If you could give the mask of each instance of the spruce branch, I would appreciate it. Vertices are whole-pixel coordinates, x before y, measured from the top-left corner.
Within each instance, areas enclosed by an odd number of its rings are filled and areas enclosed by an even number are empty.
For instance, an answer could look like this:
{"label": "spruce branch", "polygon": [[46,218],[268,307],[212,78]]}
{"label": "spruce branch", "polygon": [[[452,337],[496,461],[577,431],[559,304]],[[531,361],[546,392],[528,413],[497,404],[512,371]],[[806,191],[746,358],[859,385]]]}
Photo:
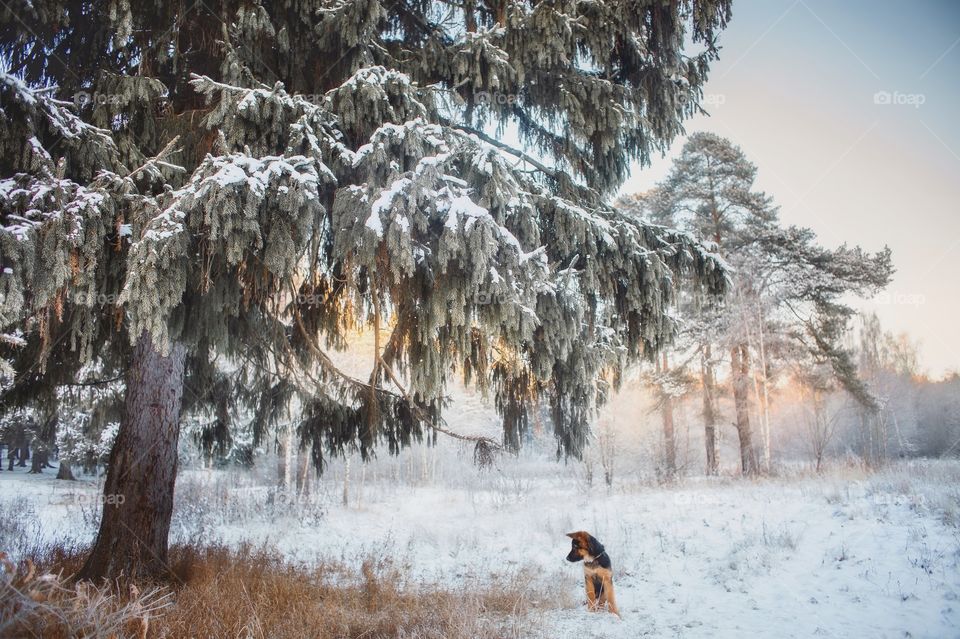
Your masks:
{"label": "spruce branch", "polygon": [[335,365],[329,355],[321,349],[312,336],[310,336],[298,312],[294,309],[293,316],[298,329],[310,350],[317,357],[324,369],[348,384],[363,392],[367,392],[373,395],[382,394],[403,400],[410,409],[412,414],[423,424],[442,434],[457,440],[473,443],[475,447],[474,456],[481,467],[490,466],[494,454],[503,450],[503,445],[488,437],[477,435],[465,435],[449,429],[441,416],[435,417],[413,397],[401,381],[390,365],[385,362],[378,347],[375,368],[380,367],[399,391],[399,395],[375,383],[376,376],[371,375],[371,382],[364,382],[344,372]]}

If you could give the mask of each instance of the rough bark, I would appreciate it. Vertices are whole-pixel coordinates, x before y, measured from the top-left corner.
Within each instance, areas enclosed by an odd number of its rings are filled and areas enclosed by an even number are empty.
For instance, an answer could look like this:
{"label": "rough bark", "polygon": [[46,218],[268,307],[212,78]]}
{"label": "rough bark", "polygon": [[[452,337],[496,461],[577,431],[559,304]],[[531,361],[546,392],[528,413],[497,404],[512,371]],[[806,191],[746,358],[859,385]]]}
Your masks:
{"label": "rough bark", "polygon": [[749,352],[746,345],[738,344],[731,348],[731,364],[732,380],[736,418],[735,426],[738,433],[741,457],[741,468],[744,475],[752,475],[758,473],[759,465],[753,440],[749,412],[749,389],[750,371]]}
{"label": "rough bark", "polygon": [[716,475],[718,471],[718,456],[717,451],[716,428],[717,417],[715,405],[715,375],[712,363],[710,362],[711,348],[708,343],[704,348],[704,353],[701,365],[702,388],[703,394],[703,413],[705,433],[706,461],[706,474],[711,475]]}
{"label": "rough bark", "polygon": [[150,335],[144,333],[135,347],[127,379],[124,412],[117,438],[110,455],[104,490],[103,512],[99,531],[93,549],[79,575],[81,579],[163,579],[168,577],[167,558],[168,535],[172,513],[177,461],[177,450],[186,350],[182,344],[172,343],[166,356],[155,349]]}

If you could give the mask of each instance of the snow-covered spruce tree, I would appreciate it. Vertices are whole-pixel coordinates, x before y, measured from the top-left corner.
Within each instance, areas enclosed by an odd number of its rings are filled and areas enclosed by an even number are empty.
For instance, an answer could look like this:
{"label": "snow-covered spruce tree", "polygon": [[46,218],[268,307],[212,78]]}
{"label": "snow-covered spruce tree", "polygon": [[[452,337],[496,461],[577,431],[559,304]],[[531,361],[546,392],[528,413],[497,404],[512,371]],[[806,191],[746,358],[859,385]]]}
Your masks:
{"label": "snow-covered spruce tree", "polygon": [[[862,405],[873,411],[874,401],[857,374],[850,353],[842,347],[842,340],[854,311],[845,302],[851,296],[870,296],[887,285],[893,272],[888,248],[872,255],[857,247],[822,248],[810,229],[781,226],[777,207],[769,196],[753,188],[757,170],[738,146],[712,133],[691,134],[665,181],[651,192],[624,198],[617,203],[624,212],[689,232],[701,241],[713,243],[731,267],[731,286],[721,305],[707,304],[694,291],[680,307],[687,326],[687,342],[701,352],[708,472],[715,472],[714,430],[717,418],[713,345],[721,346],[729,352],[730,376],[743,473],[752,474],[761,468],[750,415],[750,388],[759,401],[765,463],[769,463],[769,433],[766,409],[771,350],[783,339],[782,349],[801,348],[814,364],[831,369],[834,379]],[[758,361],[759,375],[750,380],[757,372],[751,360]]]}
{"label": "snow-covered spruce tree", "polygon": [[[730,0],[551,2],[209,1],[200,3],[68,2],[42,0],[0,6],[2,226],[0,331],[6,336],[2,356],[13,363],[12,398],[72,377],[91,359],[104,374],[126,374],[125,406],[104,489],[125,497],[107,501],[97,541],[82,573],[89,578],[162,574],[165,568],[180,411],[214,406],[225,397],[248,404],[258,432],[290,411],[294,397],[302,408],[300,432],[315,461],[354,445],[366,456],[381,441],[395,451],[430,429],[443,429],[444,388],[454,371],[492,394],[504,418],[504,441],[518,444],[534,397],[550,402],[560,452],[578,454],[585,442],[591,412],[629,361],[658,351],[673,335],[674,277],[689,278],[716,292],[725,282],[717,261],[687,234],[670,232],[624,216],[605,203],[634,161],[666,147],[696,107],[719,32],[730,16]],[[326,354],[358,327],[373,329],[377,348],[368,379],[343,375]],[[525,152],[490,136],[511,126]],[[697,42],[698,53],[684,54],[687,41]]]}

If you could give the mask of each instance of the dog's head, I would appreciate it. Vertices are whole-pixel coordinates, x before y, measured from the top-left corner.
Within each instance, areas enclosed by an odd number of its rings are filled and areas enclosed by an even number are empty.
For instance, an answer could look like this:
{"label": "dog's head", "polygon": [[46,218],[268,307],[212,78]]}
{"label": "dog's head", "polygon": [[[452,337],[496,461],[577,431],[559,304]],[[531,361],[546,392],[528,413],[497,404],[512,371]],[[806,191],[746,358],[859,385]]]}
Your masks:
{"label": "dog's head", "polygon": [[566,559],[571,562],[575,562],[583,560],[589,562],[593,561],[604,552],[604,547],[598,540],[588,533],[583,531],[580,531],[566,534],[572,539],[572,548]]}

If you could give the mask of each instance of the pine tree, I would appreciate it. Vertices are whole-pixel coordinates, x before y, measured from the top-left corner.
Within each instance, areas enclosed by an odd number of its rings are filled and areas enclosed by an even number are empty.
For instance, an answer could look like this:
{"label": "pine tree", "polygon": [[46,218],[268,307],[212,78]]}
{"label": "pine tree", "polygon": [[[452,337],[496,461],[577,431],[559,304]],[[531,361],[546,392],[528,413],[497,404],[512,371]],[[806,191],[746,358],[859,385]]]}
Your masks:
{"label": "pine tree", "polygon": [[[1,356],[16,374],[4,392],[4,403],[30,402],[40,391],[73,380],[93,361],[104,376],[125,375],[125,406],[104,489],[126,497],[107,501],[98,537],[82,574],[90,578],[162,574],[164,570],[181,413],[236,403],[247,406],[257,438],[282,419],[293,418],[318,468],[326,456],[356,446],[365,457],[380,443],[394,453],[414,439],[443,429],[444,389],[455,372],[495,396],[508,445],[519,445],[535,398],[550,402],[559,454],[580,454],[593,410],[626,364],[661,349],[673,336],[674,277],[683,277],[714,291],[724,288],[721,264],[691,238],[623,215],[606,203],[634,162],[666,147],[696,106],[730,8],[730,0],[614,2],[411,2],[287,0],[180,3],[43,1],[0,6],[0,211]],[[376,350],[368,379],[352,378],[338,369],[329,356],[358,327],[374,331]],[[490,134],[514,127],[523,148],[514,148]],[[702,50],[687,56],[682,46],[692,38]]]}
{"label": "pine tree", "polygon": [[[626,213],[689,232],[730,265],[731,286],[720,306],[693,293],[680,309],[686,321],[688,338],[680,343],[695,344],[701,354],[708,472],[715,471],[716,378],[712,355],[715,344],[729,351],[730,376],[743,473],[750,474],[760,471],[760,458],[750,417],[750,387],[759,401],[765,459],[769,461],[768,427],[765,408],[770,371],[768,351],[779,338],[804,349],[812,361],[831,370],[834,379],[862,405],[873,411],[874,400],[857,374],[850,352],[842,347],[842,340],[854,311],[845,300],[851,296],[867,297],[886,286],[893,272],[888,248],[872,255],[857,247],[822,248],[811,229],[782,226],[773,199],[754,188],[757,169],[737,145],[712,133],[695,133],[689,137],[665,181],[649,193],[625,198],[617,203]],[[759,359],[759,374],[753,362]]]}

